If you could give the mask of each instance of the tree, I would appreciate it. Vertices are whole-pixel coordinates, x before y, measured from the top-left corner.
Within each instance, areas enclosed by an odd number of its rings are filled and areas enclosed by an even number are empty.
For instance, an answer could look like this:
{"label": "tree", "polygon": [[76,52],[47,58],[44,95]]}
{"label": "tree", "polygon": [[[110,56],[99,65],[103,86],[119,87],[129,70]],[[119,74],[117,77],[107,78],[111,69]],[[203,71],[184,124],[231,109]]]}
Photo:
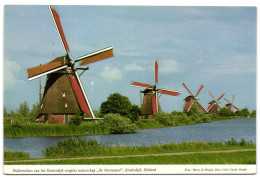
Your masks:
{"label": "tree", "polygon": [[115,94],[110,94],[106,101],[101,104],[100,112],[104,115],[109,113],[113,113],[115,114],[117,113],[123,116],[126,116],[128,114],[132,107],[132,105],[127,96],[122,96],[122,95],[118,93],[113,93]]}
{"label": "tree", "polygon": [[25,117],[27,117],[30,111],[29,108],[28,104],[25,100],[24,103],[21,103],[18,110],[18,113]]}
{"label": "tree", "polygon": [[141,108],[140,107],[136,105],[132,105],[130,109],[128,114],[126,116],[128,119],[129,117],[131,121],[134,122],[139,120],[140,118]]}
{"label": "tree", "polygon": [[244,116],[245,117],[249,116],[250,112],[249,114],[248,108],[243,108],[240,112],[240,116]]}
{"label": "tree", "polygon": [[256,110],[254,110],[250,113],[250,117],[256,117]]}
{"label": "tree", "polygon": [[38,103],[34,103],[36,104],[33,104],[33,107],[29,114],[30,117],[35,118],[37,117],[39,108],[39,104]]}
{"label": "tree", "polygon": [[4,105],[4,111],[3,109],[4,115],[5,118],[8,114],[7,109]]}

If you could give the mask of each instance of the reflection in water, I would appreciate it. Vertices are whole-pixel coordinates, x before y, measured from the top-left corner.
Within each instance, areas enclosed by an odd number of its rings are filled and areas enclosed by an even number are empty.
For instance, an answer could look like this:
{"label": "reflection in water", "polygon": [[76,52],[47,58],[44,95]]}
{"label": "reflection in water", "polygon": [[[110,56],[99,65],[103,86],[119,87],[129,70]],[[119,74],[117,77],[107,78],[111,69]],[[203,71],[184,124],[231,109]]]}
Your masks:
{"label": "reflection in water", "polygon": [[[180,143],[184,141],[188,142],[193,141],[216,142],[225,142],[230,140],[233,138],[239,141],[243,138],[247,141],[256,141],[256,118],[251,118],[247,119],[236,119],[232,120],[220,121],[209,123],[186,126],[173,127],[167,128],[151,129],[141,130],[137,133],[131,134],[116,134],[104,135],[82,136],[80,137],[87,140],[92,139],[96,140],[103,145],[112,146],[139,146],[146,145],[170,143],[171,142]],[[9,149],[13,151],[20,151],[29,152],[31,157],[37,158],[42,157],[42,151],[46,149],[47,147],[56,145],[59,140],[63,140],[69,137],[29,137],[27,138],[4,138],[4,149]]]}

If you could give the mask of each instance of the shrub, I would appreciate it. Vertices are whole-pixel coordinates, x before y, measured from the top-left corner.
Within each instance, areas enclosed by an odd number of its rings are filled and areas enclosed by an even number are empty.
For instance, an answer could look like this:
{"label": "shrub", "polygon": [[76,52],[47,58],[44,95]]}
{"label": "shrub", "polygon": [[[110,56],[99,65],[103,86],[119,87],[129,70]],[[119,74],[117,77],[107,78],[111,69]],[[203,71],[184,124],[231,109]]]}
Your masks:
{"label": "shrub", "polygon": [[[204,114],[202,117],[203,124],[204,123],[208,123],[212,122],[211,115]],[[215,113],[214,115],[216,115]]]}
{"label": "shrub", "polygon": [[72,117],[69,122],[69,125],[74,125],[79,126],[81,123],[81,117],[79,115],[75,115],[77,116]]}
{"label": "shrub", "polygon": [[132,133],[136,132],[136,124],[132,123],[130,119],[122,116],[119,114],[113,114],[109,113],[111,114],[106,114],[103,119],[101,123],[102,124],[107,128],[110,133],[115,134],[119,134]]}
{"label": "shrub", "polygon": [[154,114],[154,119],[165,126],[171,126],[175,125],[175,124],[172,118],[171,114],[160,111],[161,112],[156,112],[158,113]]}
{"label": "shrub", "polygon": [[20,152],[8,150],[4,150],[4,160],[16,160],[29,159],[29,153],[24,152]]}
{"label": "shrub", "polygon": [[221,110],[220,108],[219,114],[220,116],[225,117],[232,116],[233,114],[233,112],[225,107],[224,106]]}
{"label": "shrub", "polygon": [[190,116],[191,120],[197,123],[202,123],[203,122],[202,118],[203,117],[198,115],[198,114],[192,114],[194,115]]}

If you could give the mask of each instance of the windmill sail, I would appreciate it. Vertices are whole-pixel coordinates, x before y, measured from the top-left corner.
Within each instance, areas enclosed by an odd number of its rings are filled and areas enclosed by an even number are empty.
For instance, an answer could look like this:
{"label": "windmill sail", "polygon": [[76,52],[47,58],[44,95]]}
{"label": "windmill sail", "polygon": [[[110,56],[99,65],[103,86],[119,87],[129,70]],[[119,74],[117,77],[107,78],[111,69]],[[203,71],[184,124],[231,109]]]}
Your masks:
{"label": "windmill sail", "polygon": [[[64,33],[62,27],[59,15],[55,9],[50,6],[49,5],[49,9],[61,40],[64,49],[66,54],[65,56],[59,57],[44,65],[37,66],[33,68],[29,68],[27,71],[29,80],[32,80],[42,76],[47,75],[46,83],[43,97],[41,103],[39,112],[40,119],[44,118],[44,122],[56,120],[56,123],[64,123],[69,121],[69,118],[73,117],[76,114],[80,114],[82,117],[84,113],[95,118],[95,116],[93,112],[90,104],[77,73],[77,69],[79,69],[75,67],[75,62],[81,61],[80,65],[84,65],[99,61],[114,56],[112,47],[108,47],[104,49],[97,51],[81,57],[74,61],[69,57],[70,50]],[[83,69],[84,71],[88,69],[88,67]]]}
{"label": "windmill sail", "polygon": [[143,103],[141,103],[141,115],[148,117],[150,116],[150,118],[156,113],[159,111],[161,111],[160,103],[159,102],[159,98],[158,94],[160,93],[165,95],[176,96],[177,96],[182,92],[165,89],[158,89],[156,85],[158,82],[158,63],[155,59],[154,63],[154,67],[155,71],[154,73],[155,85],[146,84],[138,82],[132,82],[131,85],[132,86],[144,88],[146,89],[140,92],[144,94],[143,99]]}
{"label": "windmill sail", "polygon": [[49,6],[50,11],[54,21],[55,25],[57,29],[63,45],[64,47],[64,49],[66,53],[70,52],[70,50],[65,37],[62,27],[59,16],[55,9],[54,9]]}

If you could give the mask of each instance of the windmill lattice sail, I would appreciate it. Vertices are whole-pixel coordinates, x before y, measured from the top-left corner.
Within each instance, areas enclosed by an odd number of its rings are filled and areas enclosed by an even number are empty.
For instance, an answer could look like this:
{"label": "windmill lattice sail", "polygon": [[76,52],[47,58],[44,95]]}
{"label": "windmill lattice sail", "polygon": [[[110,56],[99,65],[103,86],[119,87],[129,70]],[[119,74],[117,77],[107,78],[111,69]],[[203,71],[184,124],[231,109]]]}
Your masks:
{"label": "windmill lattice sail", "polygon": [[91,116],[93,118],[95,118],[92,108],[88,99],[77,72],[77,67],[74,65],[78,62],[81,61],[80,65],[85,65],[100,61],[114,56],[113,52],[113,48],[111,46],[91,53],[78,58],[77,60],[72,60],[69,56],[70,50],[61,24],[61,20],[56,10],[49,5],[49,9],[51,14],[65,52],[65,56],[58,57],[46,64],[27,69],[28,76],[28,80],[32,80],[47,75],[46,82],[44,93],[40,104],[40,108],[38,113],[39,121],[44,122],[67,123],[75,114],[79,114],[83,117],[84,114]]}

